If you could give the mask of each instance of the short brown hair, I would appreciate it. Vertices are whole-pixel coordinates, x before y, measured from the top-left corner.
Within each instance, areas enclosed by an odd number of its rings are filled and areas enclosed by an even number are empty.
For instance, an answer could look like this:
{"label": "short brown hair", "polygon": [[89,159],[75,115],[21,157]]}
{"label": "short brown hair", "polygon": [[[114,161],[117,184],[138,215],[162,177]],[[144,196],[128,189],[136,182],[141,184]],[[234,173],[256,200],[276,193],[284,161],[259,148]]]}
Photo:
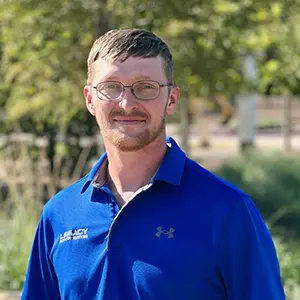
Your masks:
{"label": "short brown hair", "polygon": [[92,72],[93,68],[92,67],[93,63],[99,58],[107,59],[110,61],[115,61],[120,58],[123,61],[130,57],[136,57],[147,58],[161,56],[164,63],[164,69],[168,82],[169,83],[173,83],[173,67],[172,56],[166,43],[159,38],[154,34],[148,31],[140,29],[119,29],[117,30],[111,30],[98,38],[94,43],[92,47],[87,61],[88,67],[87,77],[88,75],[87,83],[91,85]]}

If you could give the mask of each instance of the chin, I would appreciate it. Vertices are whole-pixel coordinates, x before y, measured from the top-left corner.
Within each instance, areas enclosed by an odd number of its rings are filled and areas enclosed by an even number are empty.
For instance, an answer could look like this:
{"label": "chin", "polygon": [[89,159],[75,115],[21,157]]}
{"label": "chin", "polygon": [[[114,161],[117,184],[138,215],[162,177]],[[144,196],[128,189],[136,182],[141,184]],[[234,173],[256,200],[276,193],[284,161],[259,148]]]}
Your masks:
{"label": "chin", "polygon": [[121,151],[125,152],[129,152],[141,150],[154,141],[157,137],[156,135],[151,135],[151,133],[147,131],[142,134],[136,136],[132,136],[123,134],[117,134],[110,136],[109,140],[110,140],[111,145],[112,144]]}
{"label": "chin", "polygon": [[142,139],[137,137],[133,138],[135,137],[122,136],[124,137],[119,137],[113,140],[112,143],[115,146],[120,150],[124,152],[128,152],[141,150],[149,144],[151,143],[151,139],[146,138]]}
{"label": "chin", "polygon": [[165,137],[165,120],[162,120],[160,126],[156,129],[152,130],[147,128],[142,130],[134,131],[128,130],[124,131],[119,129],[105,128],[100,130],[104,139],[110,144],[114,146],[121,151],[126,152],[138,151],[144,148],[159,138],[163,136]]}

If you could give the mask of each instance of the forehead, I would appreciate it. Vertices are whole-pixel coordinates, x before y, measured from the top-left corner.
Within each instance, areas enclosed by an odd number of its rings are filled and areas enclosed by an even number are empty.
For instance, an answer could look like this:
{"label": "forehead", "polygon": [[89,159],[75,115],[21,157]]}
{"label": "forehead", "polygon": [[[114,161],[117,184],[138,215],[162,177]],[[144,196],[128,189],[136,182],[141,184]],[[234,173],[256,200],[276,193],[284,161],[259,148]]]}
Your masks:
{"label": "forehead", "polygon": [[118,60],[114,62],[110,62],[104,59],[99,58],[94,64],[93,69],[93,79],[94,83],[104,81],[111,80],[115,80],[123,82],[127,82],[142,79],[150,79],[160,81],[165,81],[166,77],[164,71],[162,58],[159,56],[154,58],[146,58],[130,57],[124,61]]}

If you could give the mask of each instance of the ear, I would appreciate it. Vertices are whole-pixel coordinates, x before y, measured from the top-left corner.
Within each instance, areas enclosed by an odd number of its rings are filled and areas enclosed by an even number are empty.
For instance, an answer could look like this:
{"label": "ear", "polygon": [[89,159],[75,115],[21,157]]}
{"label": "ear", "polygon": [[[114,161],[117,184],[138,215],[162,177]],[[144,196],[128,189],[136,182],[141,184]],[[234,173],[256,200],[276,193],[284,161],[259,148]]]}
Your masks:
{"label": "ear", "polygon": [[95,116],[95,108],[93,103],[92,90],[91,86],[87,85],[85,85],[83,93],[84,93],[85,100],[86,104],[86,106],[89,112],[94,116]]}
{"label": "ear", "polygon": [[166,115],[170,115],[174,113],[176,110],[179,100],[180,94],[180,90],[178,86],[173,86],[170,92],[170,93],[166,110]]}

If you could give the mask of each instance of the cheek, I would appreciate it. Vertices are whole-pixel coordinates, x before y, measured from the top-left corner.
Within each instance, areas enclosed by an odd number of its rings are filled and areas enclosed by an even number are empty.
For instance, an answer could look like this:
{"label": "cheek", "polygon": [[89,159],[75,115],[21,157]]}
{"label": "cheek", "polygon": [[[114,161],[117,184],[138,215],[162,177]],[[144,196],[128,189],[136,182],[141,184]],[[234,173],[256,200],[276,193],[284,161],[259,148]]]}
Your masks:
{"label": "cheek", "polygon": [[96,114],[106,115],[110,113],[110,112],[113,108],[113,106],[108,102],[104,102],[104,101],[100,103],[98,102],[96,106]]}
{"label": "cheek", "polygon": [[111,105],[102,104],[101,105],[97,105],[95,108],[95,116],[97,120],[98,123],[107,123],[109,118],[110,113],[112,109],[110,106]]}
{"label": "cheek", "polygon": [[151,115],[152,119],[158,121],[156,122],[160,122],[160,120],[166,116],[167,109],[168,104],[165,101],[167,100],[163,99],[161,100],[165,102],[160,102],[156,103],[153,107],[149,108],[148,113]]}

